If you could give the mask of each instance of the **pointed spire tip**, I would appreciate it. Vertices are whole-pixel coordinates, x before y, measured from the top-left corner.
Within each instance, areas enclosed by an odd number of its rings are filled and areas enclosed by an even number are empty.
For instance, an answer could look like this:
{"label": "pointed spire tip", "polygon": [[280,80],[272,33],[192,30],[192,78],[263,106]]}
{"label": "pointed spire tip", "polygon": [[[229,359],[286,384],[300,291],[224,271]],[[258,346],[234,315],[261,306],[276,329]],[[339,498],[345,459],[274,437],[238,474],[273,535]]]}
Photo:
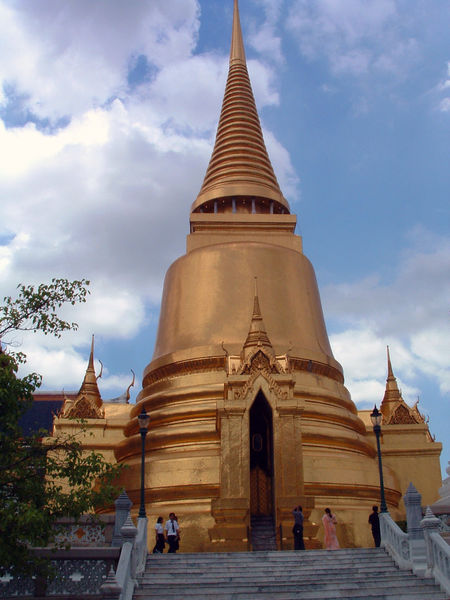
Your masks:
{"label": "pointed spire tip", "polygon": [[241,61],[245,63],[246,59],[244,46],[240,21],[239,11],[238,0],[234,0],[233,28],[232,29],[232,40],[230,54],[230,63],[236,60]]}

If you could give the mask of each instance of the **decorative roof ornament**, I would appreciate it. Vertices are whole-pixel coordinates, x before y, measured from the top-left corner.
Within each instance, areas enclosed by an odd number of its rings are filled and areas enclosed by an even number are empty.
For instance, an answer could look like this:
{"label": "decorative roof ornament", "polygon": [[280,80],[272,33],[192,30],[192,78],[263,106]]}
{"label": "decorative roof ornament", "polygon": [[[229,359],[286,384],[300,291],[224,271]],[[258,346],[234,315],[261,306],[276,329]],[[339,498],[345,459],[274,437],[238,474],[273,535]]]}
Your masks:
{"label": "decorative roof ornament", "polygon": [[242,363],[240,371],[242,373],[251,372],[255,370],[265,370],[269,372],[279,373],[283,370],[276,359],[273,347],[267,334],[260,307],[257,284],[257,277],[255,277],[255,285],[253,311],[249,330],[242,352]]}
{"label": "decorative roof ornament", "polygon": [[135,374],[133,370],[131,368],[131,371],[133,375],[132,381],[125,392],[119,396],[111,399],[106,400],[106,402],[110,403],[127,404],[129,403],[130,395],[130,390],[135,384]]}
{"label": "decorative roof ornament", "polygon": [[396,424],[400,425],[424,423],[425,419],[418,409],[418,400],[412,408],[405,402],[398,387],[393,371],[390,357],[389,346],[387,346],[388,376],[386,382],[386,389],[380,409],[383,416],[383,424],[390,425]]}
{"label": "decorative roof ornament", "polygon": [[104,413],[103,402],[98,388],[94,365],[94,334],[92,338],[90,356],[84,379],[77,396],[74,401],[66,401],[64,406],[63,413],[63,418],[99,419],[104,418]]}
{"label": "decorative roof ornament", "polygon": [[192,207],[192,212],[206,211],[212,212],[211,207],[213,201],[218,199],[232,201],[239,197],[249,201],[257,199],[274,202],[274,212],[289,212],[289,204],[283,196],[271,164],[264,141],[246,64],[246,58],[239,16],[238,1],[234,0],[233,28],[228,76],[214,148],[201,190]]}

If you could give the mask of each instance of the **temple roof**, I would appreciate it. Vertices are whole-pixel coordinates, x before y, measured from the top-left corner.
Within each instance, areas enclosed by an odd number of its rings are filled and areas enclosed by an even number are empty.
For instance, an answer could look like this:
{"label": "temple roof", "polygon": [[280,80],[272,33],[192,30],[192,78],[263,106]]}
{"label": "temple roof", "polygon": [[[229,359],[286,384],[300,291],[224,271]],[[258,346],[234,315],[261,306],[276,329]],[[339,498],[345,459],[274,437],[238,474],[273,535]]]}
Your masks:
{"label": "temple roof", "polygon": [[192,212],[197,211],[212,200],[230,198],[243,197],[267,199],[278,203],[285,211],[289,212],[289,204],[283,196],[271,164],[264,141],[246,64],[246,60],[239,15],[238,0],[234,0],[234,11],[232,37],[228,78],[214,148],[201,190],[192,207]]}
{"label": "temple roof", "polygon": [[63,414],[64,418],[103,418],[104,414],[103,403],[97,383],[97,378],[94,366],[94,336],[92,336],[91,348],[88,365],[86,371],[81,387],[75,400],[66,399]]}
{"label": "temple roof", "polygon": [[411,408],[404,400],[398,387],[397,381],[394,375],[390,357],[389,346],[387,346],[388,378],[387,376],[385,392],[380,409],[383,416],[383,424],[409,424],[424,423],[424,419],[417,407],[418,402]]}
{"label": "temple roof", "polygon": [[64,404],[66,398],[74,399],[76,395],[71,393],[67,394],[63,392],[35,392],[33,395],[33,403],[27,411],[20,417],[19,422],[20,427],[24,436],[32,435],[36,433],[40,430],[45,430],[51,435],[53,431],[53,420],[55,415],[59,415]]}

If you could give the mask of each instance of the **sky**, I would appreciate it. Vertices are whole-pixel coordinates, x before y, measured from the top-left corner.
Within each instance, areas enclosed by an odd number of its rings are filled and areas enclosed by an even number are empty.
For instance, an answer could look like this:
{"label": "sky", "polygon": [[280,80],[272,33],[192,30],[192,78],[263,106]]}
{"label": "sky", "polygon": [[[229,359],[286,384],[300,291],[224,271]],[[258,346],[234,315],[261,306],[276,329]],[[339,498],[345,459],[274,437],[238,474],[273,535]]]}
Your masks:
{"label": "sky", "polygon": [[[25,333],[8,340],[28,355],[27,369],[43,374],[43,390],[78,390],[87,365],[91,336],[95,333],[95,354],[105,367],[99,386],[104,400],[121,394],[131,382],[131,368],[137,373],[136,396],[144,368],[152,358],[164,275],[171,262],[184,253],[191,204],[200,189],[212,149],[227,75],[233,0],[0,0],[0,296],[14,295],[17,284],[48,283],[53,276],[91,280],[88,303],[65,310],[63,315],[80,326],[60,339]],[[441,463],[444,470],[450,458],[450,301],[450,151],[450,3],[446,0],[240,0],[240,13],[250,75],[268,151],[283,192],[298,218],[297,233],[303,236],[304,252],[315,268],[334,357],[342,364],[348,389],[359,408],[371,408],[382,401],[387,373],[386,346],[390,347],[392,365],[405,401],[413,405],[419,397],[419,409],[429,420],[430,432],[444,444]]]}

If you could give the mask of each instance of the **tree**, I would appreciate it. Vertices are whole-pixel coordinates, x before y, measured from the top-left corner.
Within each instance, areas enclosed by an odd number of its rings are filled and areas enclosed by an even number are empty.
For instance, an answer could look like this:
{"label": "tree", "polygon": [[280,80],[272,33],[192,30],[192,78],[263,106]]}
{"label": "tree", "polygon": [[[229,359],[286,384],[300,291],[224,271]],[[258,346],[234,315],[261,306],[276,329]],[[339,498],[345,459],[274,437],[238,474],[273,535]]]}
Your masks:
{"label": "tree", "polygon": [[[41,377],[35,372],[19,378],[18,365],[26,361],[25,354],[5,351],[0,349],[0,573],[27,574],[42,570],[42,562],[29,548],[54,543],[58,531],[55,521],[62,516],[79,517],[111,503],[117,491],[113,484],[120,470],[120,466],[108,464],[100,454],[93,452],[86,454],[76,435],[61,435],[49,438],[47,432],[41,431],[31,435],[23,435],[19,422],[20,418],[28,409],[33,401],[33,392],[41,385]],[[70,282],[64,279],[53,279],[50,285],[42,284],[37,287],[19,285],[17,298],[6,297],[0,309],[0,335],[3,341],[18,331],[32,330],[59,337],[63,331],[77,329],[77,324],[65,321],[58,316],[57,310],[66,304],[85,302],[88,292],[89,281],[83,280]]]}

